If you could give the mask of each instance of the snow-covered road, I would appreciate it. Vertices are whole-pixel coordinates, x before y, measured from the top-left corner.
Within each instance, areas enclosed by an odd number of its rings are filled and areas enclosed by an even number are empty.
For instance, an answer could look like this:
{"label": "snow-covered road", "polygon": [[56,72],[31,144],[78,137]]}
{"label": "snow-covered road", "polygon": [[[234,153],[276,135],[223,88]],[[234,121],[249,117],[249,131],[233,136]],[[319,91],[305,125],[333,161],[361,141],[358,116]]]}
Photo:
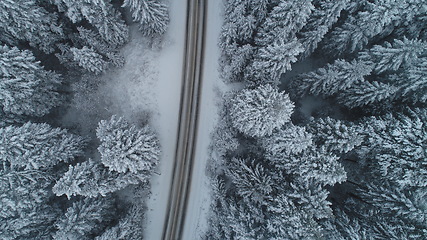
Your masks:
{"label": "snow-covered road", "polygon": [[157,129],[162,150],[162,154],[157,171],[161,175],[154,175],[151,182],[151,188],[152,194],[147,202],[148,211],[146,215],[146,226],[144,238],[150,240],[154,240],[161,239],[167,206],[174,160],[177,136],[178,118],[182,77],[182,72],[184,48],[186,20],[186,8],[187,4],[186,0],[174,0],[170,2],[170,25],[165,37],[165,45],[155,63],[158,73],[158,78],[155,89],[157,106],[156,114],[152,119],[152,125]]}
{"label": "snow-covered road", "polygon": [[220,31],[222,24],[222,1],[214,0],[208,0],[205,45],[204,63],[202,81],[202,92],[200,102],[200,107],[199,126],[197,140],[196,151],[193,169],[188,206],[182,239],[189,240],[193,240],[202,239],[203,234],[207,226],[207,218],[210,202],[210,193],[209,180],[206,174],[206,167],[209,157],[209,146],[212,132],[218,119],[217,104],[219,98],[217,90],[222,89],[218,70],[219,66],[218,63],[220,52],[218,45],[218,40]]}

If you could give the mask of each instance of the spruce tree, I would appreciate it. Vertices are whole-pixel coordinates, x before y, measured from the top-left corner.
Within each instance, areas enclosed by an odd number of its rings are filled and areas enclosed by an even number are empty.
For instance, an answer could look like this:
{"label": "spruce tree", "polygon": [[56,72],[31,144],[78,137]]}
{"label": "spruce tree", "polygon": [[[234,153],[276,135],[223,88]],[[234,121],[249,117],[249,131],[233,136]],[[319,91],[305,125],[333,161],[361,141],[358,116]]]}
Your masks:
{"label": "spruce tree", "polygon": [[38,48],[46,53],[52,53],[55,49],[55,44],[63,38],[63,31],[61,27],[57,22],[57,16],[52,13],[50,13],[38,5],[38,1],[34,0],[2,0],[0,3],[0,41],[12,45],[17,46],[24,42],[33,47]]}
{"label": "spruce tree", "polygon": [[108,65],[108,63],[104,60],[102,56],[94,51],[94,49],[85,46],[81,49],[78,49],[74,47],[73,46],[70,50],[73,55],[74,61],[78,63],[79,66],[90,72],[97,74],[99,74],[105,71]]}
{"label": "spruce tree", "polygon": [[98,234],[103,230],[102,228],[114,218],[114,203],[113,199],[109,198],[97,197],[99,198],[87,198],[74,202],[71,207],[67,208],[65,215],[56,222],[56,226],[58,229],[53,236],[53,239],[62,240],[72,240],[91,239],[90,237]]}
{"label": "spruce tree", "polygon": [[84,162],[79,163],[74,166],[70,165],[68,171],[57,181],[52,190],[58,196],[65,195],[69,198],[79,195],[89,197],[105,196],[109,193],[120,190],[132,184],[146,183],[148,180],[148,174],[142,173],[133,173],[129,172],[125,173],[121,173],[110,170],[99,162],[90,159]]}
{"label": "spruce tree", "polygon": [[109,121],[104,120],[99,123],[96,134],[101,143],[98,149],[101,154],[101,160],[104,165],[108,167],[111,171],[115,171],[123,173],[128,172],[136,173],[142,171],[151,172],[158,162],[160,153],[159,142],[157,138],[150,128],[146,125],[143,129],[138,129],[134,126],[132,126],[123,119],[116,116],[113,116]]}
{"label": "spruce tree", "polygon": [[289,99],[288,95],[283,92],[280,92],[275,88],[269,85],[265,85],[254,89],[245,89],[238,93],[231,101],[231,105],[230,116],[232,121],[232,125],[241,132],[252,137],[260,137],[268,135],[271,135],[274,129],[278,129],[286,123],[290,121],[290,116],[293,112],[294,104]]}
{"label": "spruce tree", "polygon": [[85,142],[83,138],[69,133],[65,129],[55,128],[43,123],[39,124],[29,122],[20,127],[11,126],[0,129],[0,160],[3,161],[3,166],[7,165],[9,170],[18,170],[45,169],[56,165],[60,162],[67,162],[71,161],[76,157],[82,155]]}
{"label": "spruce tree", "polygon": [[60,102],[60,98],[57,90],[61,80],[59,75],[51,71],[46,71],[35,58],[31,52],[27,50],[22,51],[15,47],[11,48],[7,46],[0,46],[0,102],[3,107],[3,111],[18,115],[42,116],[48,113],[51,108],[58,106]]}
{"label": "spruce tree", "polygon": [[139,26],[141,31],[144,35],[149,36],[161,35],[166,32],[169,21],[168,8],[165,4],[157,0],[124,0],[122,7],[129,7],[134,21],[139,22]]}

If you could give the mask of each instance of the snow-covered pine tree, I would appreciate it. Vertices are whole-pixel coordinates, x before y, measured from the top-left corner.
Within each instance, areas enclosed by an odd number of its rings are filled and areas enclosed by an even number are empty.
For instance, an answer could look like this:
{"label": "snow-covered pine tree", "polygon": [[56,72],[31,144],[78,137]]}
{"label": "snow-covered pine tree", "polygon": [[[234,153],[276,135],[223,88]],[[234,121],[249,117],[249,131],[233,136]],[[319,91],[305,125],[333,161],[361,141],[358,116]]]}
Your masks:
{"label": "snow-covered pine tree", "polygon": [[365,137],[362,133],[363,129],[354,124],[347,124],[340,120],[333,119],[329,117],[317,119],[309,123],[307,131],[311,133],[316,144],[326,149],[327,151],[338,155],[352,151],[355,147],[360,146],[363,142]]}
{"label": "snow-covered pine tree", "polygon": [[267,207],[268,213],[268,217],[265,223],[271,237],[271,239],[290,239],[294,240],[301,239],[320,239],[321,237],[322,229],[310,213],[299,207],[299,204],[295,203],[284,194],[280,194],[279,196],[275,197],[271,203]]}
{"label": "snow-covered pine tree", "polygon": [[419,56],[427,54],[427,42],[416,39],[408,39],[404,36],[403,40],[395,39],[392,43],[386,42],[382,45],[376,45],[366,51],[360,52],[359,59],[360,59],[366,62],[372,62],[374,66],[372,71],[378,74],[387,71],[397,71],[402,65],[409,66],[413,63],[417,61]]}
{"label": "snow-covered pine tree", "polygon": [[47,11],[38,5],[38,0],[2,0],[0,3],[0,42],[7,43],[10,45],[17,46],[24,41],[33,47],[38,48],[46,53],[52,53],[55,48],[55,44],[63,38],[63,31],[61,27],[57,22],[57,16],[54,14]]}
{"label": "snow-covered pine tree", "polygon": [[47,114],[51,108],[58,106],[60,102],[60,98],[57,92],[57,88],[61,82],[60,75],[53,72],[44,70],[43,68],[30,51],[26,50],[22,51],[15,47],[0,46],[0,102],[5,112],[9,112],[18,115],[41,116]]}
{"label": "snow-covered pine tree", "polygon": [[33,123],[29,122],[20,127],[11,126],[0,129],[0,160],[7,169],[11,171],[20,170],[45,169],[56,165],[60,162],[68,162],[83,154],[83,149],[85,142],[82,137],[68,133],[66,129],[55,128],[43,123]]}
{"label": "snow-covered pine tree", "polygon": [[238,159],[231,159],[232,165],[233,166],[229,166],[227,173],[235,187],[238,195],[247,200],[263,204],[268,200],[273,189],[272,185],[274,184],[270,175],[268,171],[260,164],[256,163],[252,160]]}
{"label": "snow-covered pine tree", "polygon": [[90,236],[97,235],[102,231],[106,224],[110,222],[114,218],[115,210],[113,198],[103,197],[98,197],[96,198],[85,198],[75,202],[68,208],[64,216],[59,219],[55,224],[58,230],[53,236],[53,239],[60,240],[77,240],[90,239]]}
{"label": "snow-covered pine tree", "polygon": [[298,154],[310,147],[313,143],[312,139],[312,135],[306,131],[304,127],[295,126],[291,124],[288,124],[278,130],[274,131],[272,135],[265,137],[261,139],[261,144],[266,151],[266,157],[269,159],[277,159],[280,161],[281,158],[286,158],[293,154]]}
{"label": "snow-covered pine tree", "polygon": [[409,21],[414,18],[415,15],[425,14],[427,10],[424,4],[418,1],[408,0],[376,0],[374,1],[367,1],[362,10],[357,12],[357,14],[349,16],[344,23],[344,24],[334,29],[325,42],[325,50],[332,55],[337,56],[347,53],[357,52],[367,45],[373,38],[381,35],[382,37],[389,35],[396,26]]}
{"label": "snow-covered pine tree", "polygon": [[114,9],[113,5],[109,1],[99,0],[53,0],[54,4],[58,6],[59,11],[64,12],[73,23],[77,23],[85,19],[97,29],[101,37],[112,46],[118,47],[124,44],[128,39],[129,30],[118,11]]}
{"label": "snow-covered pine tree", "polygon": [[[32,211],[41,205],[45,205],[47,201],[52,194],[50,190],[51,183],[54,179],[48,173],[38,170],[30,170],[12,171],[8,169],[2,169],[0,172],[0,218],[16,218],[27,213]],[[3,161],[2,164],[6,164]]]}
{"label": "snow-covered pine tree", "polygon": [[141,206],[132,205],[129,209],[124,217],[119,220],[118,224],[106,230],[102,235],[95,237],[95,240],[108,240],[115,239],[113,240],[143,239],[143,232],[144,228],[143,223],[145,209]]}
{"label": "snow-covered pine tree", "polygon": [[367,184],[358,190],[358,194],[366,203],[370,204],[384,214],[400,218],[405,221],[420,226],[427,227],[427,211],[424,206],[427,204],[427,192],[423,188],[415,189],[400,189],[396,186],[386,184],[382,185],[374,184]]}
{"label": "snow-covered pine tree", "polygon": [[114,46],[110,46],[107,42],[100,37],[99,33],[97,33],[92,30],[87,29],[83,27],[78,27],[79,37],[81,41],[83,41],[84,45],[88,46],[94,49],[95,51],[109,60],[107,61],[117,67],[122,67],[125,63],[124,57],[123,57],[121,53],[119,53],[117,49],[114,48]]}
{"label": "snow-covered pine tree", "polygon": [[73,47],[69,50],[71,51],[73,55],[74,61],[78,63],[79,66],[90,72],[97,74],[99,74],[105,71],[108,65],[108,63],[104,60],[102,56],[96,52],[93,48],[89,48],[85,46],[81,49],[80,49]]}
{"label": "snow-covered pine tree", "polygon": [[267,16],[266,20],[257,34],[255,38],[255,41],[257,45],[265,47],[272,45],[275,41],[280,41],[287,44],[296,40],[296,33],[302,29],[306,23],[314,7],[312,4],[312,0],[291,0],[287,1],[280,1]]}
{"label": "snow-covered pine tree", "polygon": [[363,107],[362,106],[378,104],[384,101],[391,102],[396,98],[396,94],[399,90],[399,88],[395,86],[385,83],[375,81],[371,82],[365,81],[367,82],[360,82],[355,84],[350,88],[344,90],[338,93],[337,97],[337,101],[342,104],[349,108]]}
{"label": "snow-covered pine tree", "polygon": [[349,4],[350,0],[327,0],[323,1],[317,1],[317,5],[316,3],[312,14],[308,20],[307,23],[297,35],[304,49],[299,58],[306,58],[317,48],[319,44],[330,29],[338,20],[342,12],[346,7]]}
{"label": "snow-covered pine tree", "polygon": [[371,118],[365,121],[367,129],[367,145],[370,150],[369,156],[377,162],[376,166],[381,175],[390,181],[397,183],[403,188],[411,186],[414,187],[427,187],[427,154],[425,150],[427,141],[427,109],[417,109],[413,110],[407,109],[404,114],[400,113],[393,115],[389,115],[384,118]]}
{"label": "snow-covered pine tree", "polygon": [[322,184],[323,185],[334,185],[346,181],[347,177],[346,172],[340,163],[338,157],[329,153],[324,148],[317,148],[311,147],[300,154],[294,155],[288,156],[290,157],[273,159],[273,164],[279,169],[283,169],[287,174],[291,174],[297,178],[306,181],[314,181]]}
{"label": "snow-covered pine tree", "polygon": [[286,42],[281,39],[279,39],[268,45],[257,50],[251,65],[246,71],[245,81],[252,85],[259,85],[268,83],[276,86],[280,84],[280,75],[291,69],[291,64],[296,62],[298,60],[297,57],[303,50],[301,43],[295,38],[291,41]]}
{"label": "snow-covered pine tree", "polygon": [[51,207],[47,204],[41,204],[36,208],[30,210],[32,211],[24,212],[16,217],[0,218],[0,238],[4,240],[29,239],[52,239],[52,234],[55,230],[54,224],[57,219],[61,214],[59,209]]}
{"label": "snow-covered pine tree", "polygon": [[293,111],[294,105],[290,100],[287,94],[278,91],[278,89],[269,85],[264,85],[253,89],[245,89],[238,93],[231,101],[231,105],[230,116],[232,121],[232,125],[241,132],[252,137],[260,137],[268,135],[271,135],[274,129],[278,129],[286,123],[290,121],[290,117]]}
{"label": "snow-covered pine tree", "polygon": [[399,98],[406,102],[413,103],[427,103],[427,57],[420,58],[405,70],[405,71],[394,78],[397,86],[400,87],[399,92]]}
{"label": "snow-covered pine tree", "polygon": [[143,171],[149,174],[158,163],[160,152],[159,142],[154,132],[148,126],[138,129],[127,122],[122,118],[113,115],[110,120],[103,120],[99,122],[96,134],[101,143],[98,149],[101,154],[101,162],[111,170],[123,173],[130,172],[135,173]]}
{"label": "snow-covered pine tree", "polygon": [[169,21],[168,9],[167,5],[158,0],[124,0],[122,7],[129,7],[133,17],[133,21],[139,22],[139,27],[142,33],[146,36],[155,36],[164,34],[166,32]]}
{"label": "snow-covered pine tree", "polygon": [[324,67],[308,73],[299,74],[291,83],[295,90],[297,95],[302,96],[310,94],[323,96],[324,97],[328,97],[352,87],[354,84],[365,81],[364,77],[370,74],[372,67],[368,62],[354,60],[350,62],[339,59],[335,61],[335,62]]}
{"label": "snow-covered pine tree", "polygon": [[70,165],[68,170],[56,183],[53,188],[53,192],[58,196],[65,195],[69,198],[79,195],[88,197],[105,196],[109,193],[120,190],[132,184],[146,183],[148,180],[148,175],[144,173],[131,173],[133,172],[122,173],[111,171],[101,163],[90,159],[84,162],[79,163],[74,166]]}

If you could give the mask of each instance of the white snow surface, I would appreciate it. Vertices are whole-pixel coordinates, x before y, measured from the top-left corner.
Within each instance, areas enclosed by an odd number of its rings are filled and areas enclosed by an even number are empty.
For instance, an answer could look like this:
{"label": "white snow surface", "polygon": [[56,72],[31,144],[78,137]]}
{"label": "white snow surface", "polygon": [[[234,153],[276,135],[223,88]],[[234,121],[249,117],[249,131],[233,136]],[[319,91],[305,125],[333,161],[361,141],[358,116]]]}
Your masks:
{"label": "white snow surface", "polygon": [[168,201],[176,147],[178,120],[180,105],[180,97],[182,78],[182,71],[184,55],[187,2],[184,0],[174,0],[169,2],[170,10],[170,24],[165,37],[166,42],[158,58],[154,60],[153,66],[158,70],[158,77],[154,91],[156,93],[157,105],[156,109],[157,113],[152,119],[152,125],[157,129],[161,146],[162,153],[157,171],[161,175],[154,175],[151,181],[151,189],[152,193],[147,202],[147,208],[144,239],[151,240],[162,239],[162,234],[166,213]]}
{"label": "white snow surface", "polygon": [[221,98],[221,94],[226,88],[225,84],[220,80],[219,71],[219,64],[220,50],[218,44],[221,27],[223,23],[222,16],[223,2],[216,0],[208,0],[206,34],[203,74],[201,99],[199,117],[199,124],[196,149],[190,192],[182,240],[196,240],[202,238],[208,226],[208,217],[211,201],[210,192],[211,194],[210,179],[206,173],[206,169],[210,154],[209,146],[211,141],[211,135],[218,120],[218,105]]}

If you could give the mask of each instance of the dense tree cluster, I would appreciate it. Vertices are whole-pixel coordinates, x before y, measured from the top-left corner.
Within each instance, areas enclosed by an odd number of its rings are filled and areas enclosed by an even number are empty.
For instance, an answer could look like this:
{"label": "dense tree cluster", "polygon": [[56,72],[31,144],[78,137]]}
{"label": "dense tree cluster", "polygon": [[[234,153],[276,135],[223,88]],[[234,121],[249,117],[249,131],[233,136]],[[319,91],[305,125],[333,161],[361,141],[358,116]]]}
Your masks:
{"label": "dense tree cluster", "polygon": [[[339,0],[277,1],[227,0],[225,4],[224,23],[220,37],[221,59],[221,76],[225,82],[242,82],[243,89],[224,96],[219,123],[213,138],[211,171],[213,194],[210,224],[206,239],[427,239],[426,210],[426,162],[427,40],[427,3],[416,0],[387,0],[357,1]],[[315,60],[321,64],[309,70],[299,69],[288,77],[283,73],[291,70],[294,62],[303,66]],[[283,94],[284,89],[290,96]]]}
{"label": "dense tree cluster", "polygon": [[96,134],[99,139],[99,153],[94,147],[86,148],[88,143],[98,144],[84,133],[84,138],[75,134],[76,129],[68,130],[59,127],[67,109],[67,101],[73,97],[69,81],[79,79],[83,74],[92,79],[94,74],[102,74],[111,66],[122,67],[125,63],[119,49],[129,40],[129,28],[121,13],[132,12],[135,21],[140,22],[140,29],[148,39],[158,38],[166,32],[169,21],[167,4],[157,0],[114,1],[106,0],[5,0],[0,3],[0,239],[51,239],[66,240],[107,239],[142,239],[142,219],[146,210],[142,203],[147,196],[141,196],[139,202],[123,200],[120,190],[137,186],[143,195],[148,192],[148,182],[159,160],[160,148],[156,135],[148,126],[138,128],[115,116],[109,120],[100,122]]}

